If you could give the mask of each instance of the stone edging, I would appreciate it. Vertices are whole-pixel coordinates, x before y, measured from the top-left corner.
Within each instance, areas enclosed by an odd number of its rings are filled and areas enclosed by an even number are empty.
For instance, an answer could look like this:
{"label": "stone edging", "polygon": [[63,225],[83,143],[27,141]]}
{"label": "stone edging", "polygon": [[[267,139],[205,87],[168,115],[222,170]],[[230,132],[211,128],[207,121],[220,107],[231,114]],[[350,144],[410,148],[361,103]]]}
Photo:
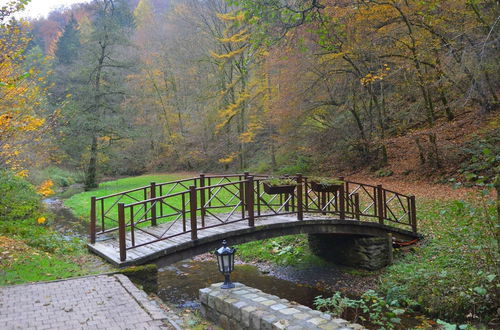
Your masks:
{"label": "stone edging", "polygon": [[221,283],[216,283],[207,288],[200,289],[201,310],[204,316],[212,320],[225,329],[250,329],[254,330],[287,329],[291,330],[308,329],[347,329],[360,330],[365,328],[358,324],[353,324],[338,318],[334,319],[329,315],[302,305],[265,293],[260,290],[246,286],[240,283],[235,283],[235,289],[220,289]]}

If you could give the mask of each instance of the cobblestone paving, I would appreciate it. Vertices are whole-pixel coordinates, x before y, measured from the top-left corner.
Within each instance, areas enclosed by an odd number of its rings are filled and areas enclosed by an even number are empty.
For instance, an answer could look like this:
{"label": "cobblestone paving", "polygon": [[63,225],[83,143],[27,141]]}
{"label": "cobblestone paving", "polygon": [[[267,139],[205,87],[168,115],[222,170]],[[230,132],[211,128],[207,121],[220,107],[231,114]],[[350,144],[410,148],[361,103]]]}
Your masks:
{"label": "cobblestone paving", "polygon": [[63,329],[67,330],[86,329],[174,329],[174,325],[170,324],[164,311],[141,290],[137,289],[125,275],[100,275],[52,282],[21,285],[0,288],[0,329],[34,329],[38,330],[47,329]]}

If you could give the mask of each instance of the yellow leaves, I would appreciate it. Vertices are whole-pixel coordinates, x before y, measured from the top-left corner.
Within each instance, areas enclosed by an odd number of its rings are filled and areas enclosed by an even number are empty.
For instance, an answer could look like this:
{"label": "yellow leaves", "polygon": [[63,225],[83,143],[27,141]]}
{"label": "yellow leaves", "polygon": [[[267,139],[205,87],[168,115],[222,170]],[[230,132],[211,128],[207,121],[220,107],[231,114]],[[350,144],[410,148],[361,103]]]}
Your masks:
{"label": "yellow leaves", "polygon": [[26,178],[28,175],[28,170],[25,169],[21,170],[14,174],[17,176],[22,178]]}
{"label": "yellow leaves", "polygon": [[360,79],[361,84],[364,86],[368,85],[374,82],[382,80],[387,76],[389,71],[391,70],[390,67],[389,68],[387,64],[384,64],[384,68],[381,69],[379,73],[375,74],[369,73],[364,77]]}
{"label": "yellow leaves", "polygon": [[45,180],[41,185],[37,187],[37,193],[45,197],[49,196],[53,194],[54,194],[54,190],[52,188],[54,184],[52,180]]}
{"label": "yellow leaves", "polygon": [[338,59],[342,59],[342,57],[349,53],[347,52],[339,52],[335,53],[331,53],[323,55],[320,58],[320,63],[322,64],[333,61]]}
{"label": "yellow leaves", "polygon": [[225,108],[220,111],[218,115],[223,120],[220,124],[216,125],[216,132],[218,132],[229,123],[230,120],[238,113],[238,109],[244,101],[248,99],[251,96],[247,93],[243,92],[239,96],[235,103],[230,104]]}
{"label": "yellow leaves", "polygon": [[45,120],[40,118],[36,118],[31,116],[25,116],[23,120],[23,125],[20,129],[24,131],[32,131],[36,130],[40,127],[45,123]]}
{"label": "yellow leaves", "polygon": [[218,13],[216,14],[218,18],[224,21],[233,21],[240,22],[244,21],[245,17],[245,16],[244,12],[240,11],[241,12],[231,13],[222,14],[224,13]]}
{"label": "yellow leaves", "polygon": [[247,41],[250,36],[251,35],[247,33],[248,31],[247,29],[243,29],[243,30],[237,33],[236,33],[229,37],[223,38],[218,38],[219,41],[223,43],[235,43]]}
{"label": "yellow leaves", "polygon": [[107,136],[103,136],[98,138],[99,142],[104,143],[108,143],[111,139],[111,137]]}
{"label": "yellow leaves", "polygon": [[249,143],[254,142],[257,132],[263,128],[263,127],[262,123],[258,120],[257,116],[251,116],[250,121],[250,123],[249,123],[246,131],[240,134],[239,139],[241,143]]}
{"label": "yellow leaves", "polygon": [[230,52],[223,54],[218,54],[212,51],[210,51],[210,55],[215,58],[218,59],[230,59],[240,54],[247,49],[247,46],[244,46],[240,48]]}
{"label": "yellow leaves", "polygon": [[46,218],[44,217],[41,217],[37,218],[37,223],[40,224],[44,224],[46,222]]}
{"label": "yellow leaves", "polygon": [[225,158],[221,158],[217,161],[221,164],[229,164],[233,162],[237,156],[238,154],[235,152],[231,154],[227,157]]}

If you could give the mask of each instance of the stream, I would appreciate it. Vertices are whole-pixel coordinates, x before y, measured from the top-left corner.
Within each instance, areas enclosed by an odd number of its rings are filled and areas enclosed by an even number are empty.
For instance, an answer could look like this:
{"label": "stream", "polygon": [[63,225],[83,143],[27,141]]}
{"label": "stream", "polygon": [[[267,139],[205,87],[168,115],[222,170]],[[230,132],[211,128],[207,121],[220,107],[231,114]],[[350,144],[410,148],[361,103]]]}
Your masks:
{"label": "stream", "polygon": [[[208,261],[186,260],[160,269],[158,279],[159,290],[158,294],[162,300],[176,305],[182,308],[195,308],[199,307],[198,298],[198,290],[205,287],[209,286],[215,282],[223,282],[223,276],[219,273],[216,261],[212,260]],[[237,264],[234,271],[231,275],[232,282],[240,282],[263,291],[313,308],[313,302],[315,297],[320,295],[327,296],[331,295],[331,291],[282,279],[264,274],[257,266],[245,264]]]}

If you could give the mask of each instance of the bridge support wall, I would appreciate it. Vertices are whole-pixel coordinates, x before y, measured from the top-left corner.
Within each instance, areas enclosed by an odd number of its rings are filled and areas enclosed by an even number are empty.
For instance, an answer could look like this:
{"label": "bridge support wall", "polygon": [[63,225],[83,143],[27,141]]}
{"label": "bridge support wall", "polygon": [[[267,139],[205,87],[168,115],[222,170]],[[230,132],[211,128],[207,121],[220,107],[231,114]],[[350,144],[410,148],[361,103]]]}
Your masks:
{"label": "bridge support wall", "polygon": [[201,310],[204,316],[212,320],[223,328],[232,330],[243,329],[259,330],[264,329],[306,329],[310,330],[317,329],[366,329],[358,324],[351,324],[347,321],[342,319],[334,319],[329,315],[278,297],[244,285],[240,283],[235,283],[235,289],[220,289],[222,283],[218,283],[200,290]]}
{"label": "bridge support wall", "polygon": [[376,270],[384,267],[392,263],[392,236],[380,237],[349,236],[326,234],[309,234],[308,237],[310,249],[316,255],[324,259],[335,263],[352,267],[370,270]]}

